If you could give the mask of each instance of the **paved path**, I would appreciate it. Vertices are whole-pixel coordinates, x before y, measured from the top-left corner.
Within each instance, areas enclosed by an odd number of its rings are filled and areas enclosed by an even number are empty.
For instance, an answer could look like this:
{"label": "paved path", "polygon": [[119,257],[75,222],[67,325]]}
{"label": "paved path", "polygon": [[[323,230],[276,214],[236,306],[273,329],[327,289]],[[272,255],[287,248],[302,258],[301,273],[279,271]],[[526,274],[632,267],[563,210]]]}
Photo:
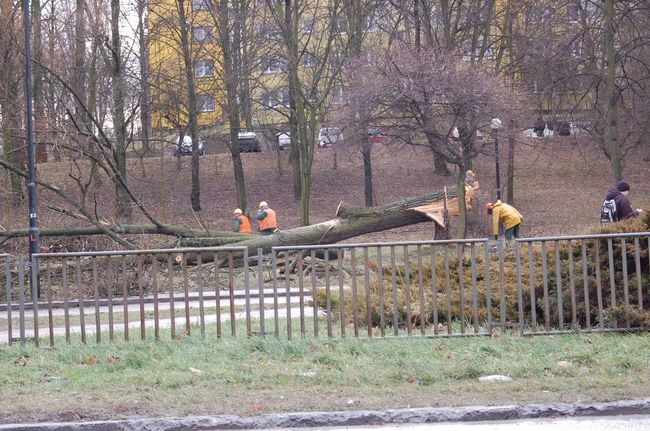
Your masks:
{"label": "paved path", "polygon": [[[274,319],[273,304],[278,301],[278,319],[287,317],[287,298],[285,289],[277,289],[277,299],[271,289],[264,289],[265,321]],[[96,308],[94,302],[85,302],[83,309],[86,337],[94,337],[97,329],[95,319]],[[140,307],[139,298],[133,297],[127,300],[129,315],[128,329],[140,329]],[[201,306],[198,292],[192,292],[189,296],[190,322],[194,325],[200,325],[199,311]],[[39,338],[45,339],[49,338],[48,316],[49,310],[39,307],[38,313],[39,325]],[[59,321],[53,330],[54,336],[66,336],[65,324],[60,321],[65,315],[65,309],[59,304],[51,313]],[[249,295],[249,304],[255,308],[250,311],[251,320],[259,322],[260,316],[259,303],[259,290],[250,290]],[[298,289],[289,289],[290,314],[293,319],[300,316]],[[229,296],[222,296],[220,300],[221,314],[221,322],[227,322],[231,320]],[[7,314],[5,310],[0,316],[0,344],[8,343]],[[203,308],[216,308],[216,298],[214,292],[205,292],[203,299]],[[237,307],[246,307],[245,290],[236,290],[233,303]],[[160,294],[159,297],[158,312],[170,310],[170,296]],[[174,308],[184,313],[185,303],[182,295],[176,294],[174,300]],[[152,297],[145,297],[144,312],[150,315],[155,309]],[[312,296],[304,296],[304,317],[313,317],[313,308],[306,304]],[[114,298],[113,313],[123,313],[123,302],[121,298]],[[175,317],[176,331],[184,331],[185,315]],[[217,323],[216,313],[212,312],[204,316],[204,325]],[[145,327],[150,333],[155,327],[155,320],[149,316],[145,320]],[[159,318],[159,328],[171,328],[171,318]],[[97,309],[106,321],[109,313],[109,305],[101,305]],[[80,316],[82,310],[77,306],[68,308],[68,316]],[[99,328],[103,336],[108,338],[110,325],[102,323]],[[81,324],[70,325],[70,334],[81,334]],[[25,318],[29,323],[33,322],[34,311],[28,308],[25,312]],[[20,329],[15,322],[12,331],[13,340],[20,337]],[[246,320],[245,311],[235,312],[235,320]],[[124,323],[113,323],[114,332],[124,331]],[[34,334],[33,328],[25,328],[25,338],[32,338]],[[12,319],[18,319],[19,310],[12,310]],[[103,299],[101,304],[107,304],[107,300]],[[274,329],[267,325],[266,330]],[[221,295],[229,295],[226,291]]]}

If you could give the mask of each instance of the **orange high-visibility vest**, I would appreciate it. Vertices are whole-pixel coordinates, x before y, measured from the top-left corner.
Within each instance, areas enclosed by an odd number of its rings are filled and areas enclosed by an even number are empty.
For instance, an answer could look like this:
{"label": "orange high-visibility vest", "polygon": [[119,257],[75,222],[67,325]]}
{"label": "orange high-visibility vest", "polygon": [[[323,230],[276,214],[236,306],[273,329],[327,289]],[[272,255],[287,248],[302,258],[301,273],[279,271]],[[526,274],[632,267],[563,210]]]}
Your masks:
{"label": "orange high-visibility vest", "polygon": [[270,208],[268,208],[264,210],[267,214],[268,215],[264,218],[265,219],[259,220],[259,227],[260,231],[263,231],[267,229],[272,228],[274,229],[277,228],[276,215],[275,211]]}
{"label": "orange high-visibility vest", "polygon": [[249,218],[243,215],[239,215],[237,218],[240,222],[241,223],[239,227],[239,233],[246,234],[252,234],[252,230]]}

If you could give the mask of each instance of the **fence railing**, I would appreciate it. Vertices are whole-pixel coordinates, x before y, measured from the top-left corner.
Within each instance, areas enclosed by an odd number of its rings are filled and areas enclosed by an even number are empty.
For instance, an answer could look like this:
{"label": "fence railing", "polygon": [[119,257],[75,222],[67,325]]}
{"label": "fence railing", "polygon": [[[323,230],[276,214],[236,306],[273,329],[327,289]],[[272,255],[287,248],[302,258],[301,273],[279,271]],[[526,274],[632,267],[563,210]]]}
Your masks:
{"label": "fence railing", "polygon": [[[268,253],[249,254],[246,247],[224,247],[73,253],[34,254],[30,263],[4,254],[5,287],[4,298],[0,298],[0,343],[23,343],[100,342],[116,340],[178,338],[197,332],[203,336],[226,337],[274,336],[290,339],[294,337],[332,337],[469,336],[492,334],[495,330],[538,334],[568,331],[625,331],[643,326],[644,307],[650,299],[650,232],[625,234],[566,237],[525,238],[506,245],[483,239],[277,247]],[[30,265],[38,268],[39,280],[30,280]]]}

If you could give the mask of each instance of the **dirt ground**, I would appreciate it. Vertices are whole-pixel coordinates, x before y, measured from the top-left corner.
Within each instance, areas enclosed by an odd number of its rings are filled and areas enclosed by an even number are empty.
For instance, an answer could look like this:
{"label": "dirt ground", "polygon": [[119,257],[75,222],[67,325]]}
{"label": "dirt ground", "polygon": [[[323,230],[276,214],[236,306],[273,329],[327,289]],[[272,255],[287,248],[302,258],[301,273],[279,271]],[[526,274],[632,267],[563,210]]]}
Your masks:
{"label": "dirt ground", "polygon": [[[605,192],[613,184],[607,158],[588,139],[567,138],[521,139],[517,144],[514,175],[514,205],[523,213],[522,236],[568,235],[585,233],[598,223],[599,211]],[[180,164],[166,151],[163,155],[142,159],[130,158],[128,182],[149,211],[159,219],[171,224],[200,228],[200,220],[210,229],[231,230],[231,214],[237,204],[231,159],[225,154],[209,154],[201,160],[201,212],[193,213],[190,208],[190,157],[183,157]],[[449,176],[434,175],[432,153],[424,148],[377,144],[372,153],[374,192],[377,205],[441,189],[455,182],[455,173]],[[313,170],[310,223],[332,219],[341,201],[360,206],[364,205],[364,191],[362,159],[358,148],[316,148]],[[265,199],[277,211],[281,230],[300,226],[299,203],[293,197],[288,151],[277,152],[265,148],[261,153],[242,153],[250,213],[254,215],[258,202]],[[625,178],[631,185],[630,199],[635,208],[650,208],[650,170],[638,153],[630,153],[624,170]],[[480,208],[495,196],[495,164],[493,148],[488,144],[486,154],[476,159],[473,168],[481,184],[476,207]],[[57,197],[40,189],[39,196],[39,229],[84,224],[52,209],[67,206]],[[45,163],[38,166],[38,178],[61,185],[74,197],[80,197],[79,188],[71,178],[77,171],[71,161]],[[91,184],[86,197],[86,207],[109,222],[113,220],[113,185],[105,178],[99,186]],[[393,230],[363,236],[350,240],[356,242],[384,240],[408,240],[433,238],[433,224],[424,223]],[[68,239],[42,238],[43,250],[77,250],[114,248],[114,244],[102,238]],[[27,226],[27,207],[12,208],[3,203],[0,214],[1,225],[8,230]],[[489,218],[481,212],[472,214],[469,236],[479,237],[489,234]],[[507,143],[502,143],[500,151],[501,183],[506,197]],[[169,238],[128,238],[142,245],[161,243]],[[25,240],[14,240],[4,245],[9,249],[22,246]],[[133,223],[144,223],[145,218],[135,209]],[[336,169],[332,169],[336,153]]]}

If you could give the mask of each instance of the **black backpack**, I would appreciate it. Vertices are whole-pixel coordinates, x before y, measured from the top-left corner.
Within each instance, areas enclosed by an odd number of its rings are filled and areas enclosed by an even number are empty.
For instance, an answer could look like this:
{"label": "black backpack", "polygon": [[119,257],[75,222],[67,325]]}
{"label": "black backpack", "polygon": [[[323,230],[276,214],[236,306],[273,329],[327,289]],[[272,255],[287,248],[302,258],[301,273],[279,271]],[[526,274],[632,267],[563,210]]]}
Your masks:
{"label": "black backpack", "polygon": [[601,224],[606,223],[612,223],[618,221],[616,204],[614,199],[606,199],[603,203],[601,210],[601,214],[600,219]]}

